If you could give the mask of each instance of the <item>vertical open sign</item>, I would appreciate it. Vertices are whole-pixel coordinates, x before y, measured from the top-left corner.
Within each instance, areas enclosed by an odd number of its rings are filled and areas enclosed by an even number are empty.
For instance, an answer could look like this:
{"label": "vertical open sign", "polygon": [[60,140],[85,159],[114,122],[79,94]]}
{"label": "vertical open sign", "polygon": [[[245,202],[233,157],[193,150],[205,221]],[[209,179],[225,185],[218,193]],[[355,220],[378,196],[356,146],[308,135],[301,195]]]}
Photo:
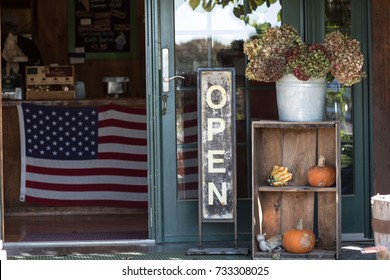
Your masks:
{"label": "vertical open sign", "polygon": [[198,68],[198,118],[199,124],[198,128],[199,160],[199,210],[200,222],[235,222],[236,218],[236,163],[235,156],[236,152],[235,109],[235,72],[234,68]]}

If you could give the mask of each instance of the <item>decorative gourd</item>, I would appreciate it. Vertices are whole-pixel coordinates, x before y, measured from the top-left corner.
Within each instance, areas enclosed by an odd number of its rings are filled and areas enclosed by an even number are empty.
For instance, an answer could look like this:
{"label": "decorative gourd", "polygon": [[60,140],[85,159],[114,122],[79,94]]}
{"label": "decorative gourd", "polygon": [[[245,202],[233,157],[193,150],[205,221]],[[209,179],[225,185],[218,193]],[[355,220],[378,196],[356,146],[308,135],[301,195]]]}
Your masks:
{"label": "decorative gourd", "polygon": [[285,250],[291,253],[301,254],[308,253],[312,251],[315,245],[315,241],[316,237],[313,231],[307,229],[303,229],[303,221],[304,220],[300,219],[297,226],[297,229],[291,229],[284,233],[283,238],[283,246]]}
{"label": "decorative gourd", "polygon": [[290,180],[292,179],[292,175],[288,170],[288,168],[283,166],[280,166],[274,165],[268,177],[268,181],[270,185],[275,186],[283,186],[287,185]]}
{"label": "decorative gourd", "polygon": [[324,155],[323,157],[321,154],[318,160],[318,164],[319,165],[310,167],[307,172],[307,180],[310,185],[314,187],[328,187],[333,186],[336,182],[336,171],[335,167],[326,164]]}

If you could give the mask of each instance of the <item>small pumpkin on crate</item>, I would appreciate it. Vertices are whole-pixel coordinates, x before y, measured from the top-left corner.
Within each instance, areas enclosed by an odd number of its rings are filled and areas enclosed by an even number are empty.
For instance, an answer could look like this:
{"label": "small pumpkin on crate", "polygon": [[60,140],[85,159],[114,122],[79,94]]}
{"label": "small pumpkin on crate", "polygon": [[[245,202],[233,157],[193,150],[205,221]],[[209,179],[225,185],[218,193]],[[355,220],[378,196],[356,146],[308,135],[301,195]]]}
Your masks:
{"label": "small pumpkin on crate", "polygon": [[303,229],[303,221],[304,220],[300,219],[297,225],[297,229],[291,229],[285,232],[283,236],[283,241],[282,245],[285,250],[291,253],[300,254],[309,253],[314,249],[315,245],[316,237],[313,231],[308,229]]}
{"label": "small pumpkin on crate", "polygon": [[320,155],[318,161],[318,165],[310,167],[307,172],[307,180],[310,185],[314,187],[327,187],[334,186],[336,182],[336,170],[334,166],[328,165],[326,164],[326,160],[324,156]]}
{"label": "small pumpkin on crate", "polygon": [[275,165],[272,169],[268,177],[268,181],[270,185],[275,186],[286,186],[288,183],[292,178],[292,173],[290,173],[287,167]]}

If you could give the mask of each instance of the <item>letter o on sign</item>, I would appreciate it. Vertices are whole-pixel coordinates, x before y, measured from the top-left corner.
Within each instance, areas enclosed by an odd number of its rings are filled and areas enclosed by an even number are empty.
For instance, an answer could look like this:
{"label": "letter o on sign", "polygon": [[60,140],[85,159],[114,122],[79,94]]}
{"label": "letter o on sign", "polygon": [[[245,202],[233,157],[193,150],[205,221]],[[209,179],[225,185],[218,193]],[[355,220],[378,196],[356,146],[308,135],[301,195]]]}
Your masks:
{"label": "letter o on sign", "polygon": [[[227,101],[226,92],[224,88],[222,86],[218,85],[212,85],[208,90],[206,94],[206,97],[207,103],[211,108],[216,109],[220,109],[225,106],[225,105]],[[219,91],[221,94],[222,98],[219,104],[217,104],[213,103],[212,98],[212,93],[215,91]]]}

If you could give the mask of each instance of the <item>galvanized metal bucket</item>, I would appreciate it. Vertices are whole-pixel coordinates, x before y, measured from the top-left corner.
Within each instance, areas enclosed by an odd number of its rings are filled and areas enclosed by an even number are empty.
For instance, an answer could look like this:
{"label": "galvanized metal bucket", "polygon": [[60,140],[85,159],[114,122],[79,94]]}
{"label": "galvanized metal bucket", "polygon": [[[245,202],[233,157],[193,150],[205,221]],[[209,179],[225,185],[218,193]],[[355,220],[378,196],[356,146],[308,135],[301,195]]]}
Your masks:
{"label": "galvanized metal bucket", "polygon": [[293,75],[289,74],[276,81],[276,87],[278,111],[280,121],[301,121],[305,122],[316,121],[322,121],[325,119],[326,93],[327,87],[326,78],[317,79],[311,78],[305,82],[298,79]]}

